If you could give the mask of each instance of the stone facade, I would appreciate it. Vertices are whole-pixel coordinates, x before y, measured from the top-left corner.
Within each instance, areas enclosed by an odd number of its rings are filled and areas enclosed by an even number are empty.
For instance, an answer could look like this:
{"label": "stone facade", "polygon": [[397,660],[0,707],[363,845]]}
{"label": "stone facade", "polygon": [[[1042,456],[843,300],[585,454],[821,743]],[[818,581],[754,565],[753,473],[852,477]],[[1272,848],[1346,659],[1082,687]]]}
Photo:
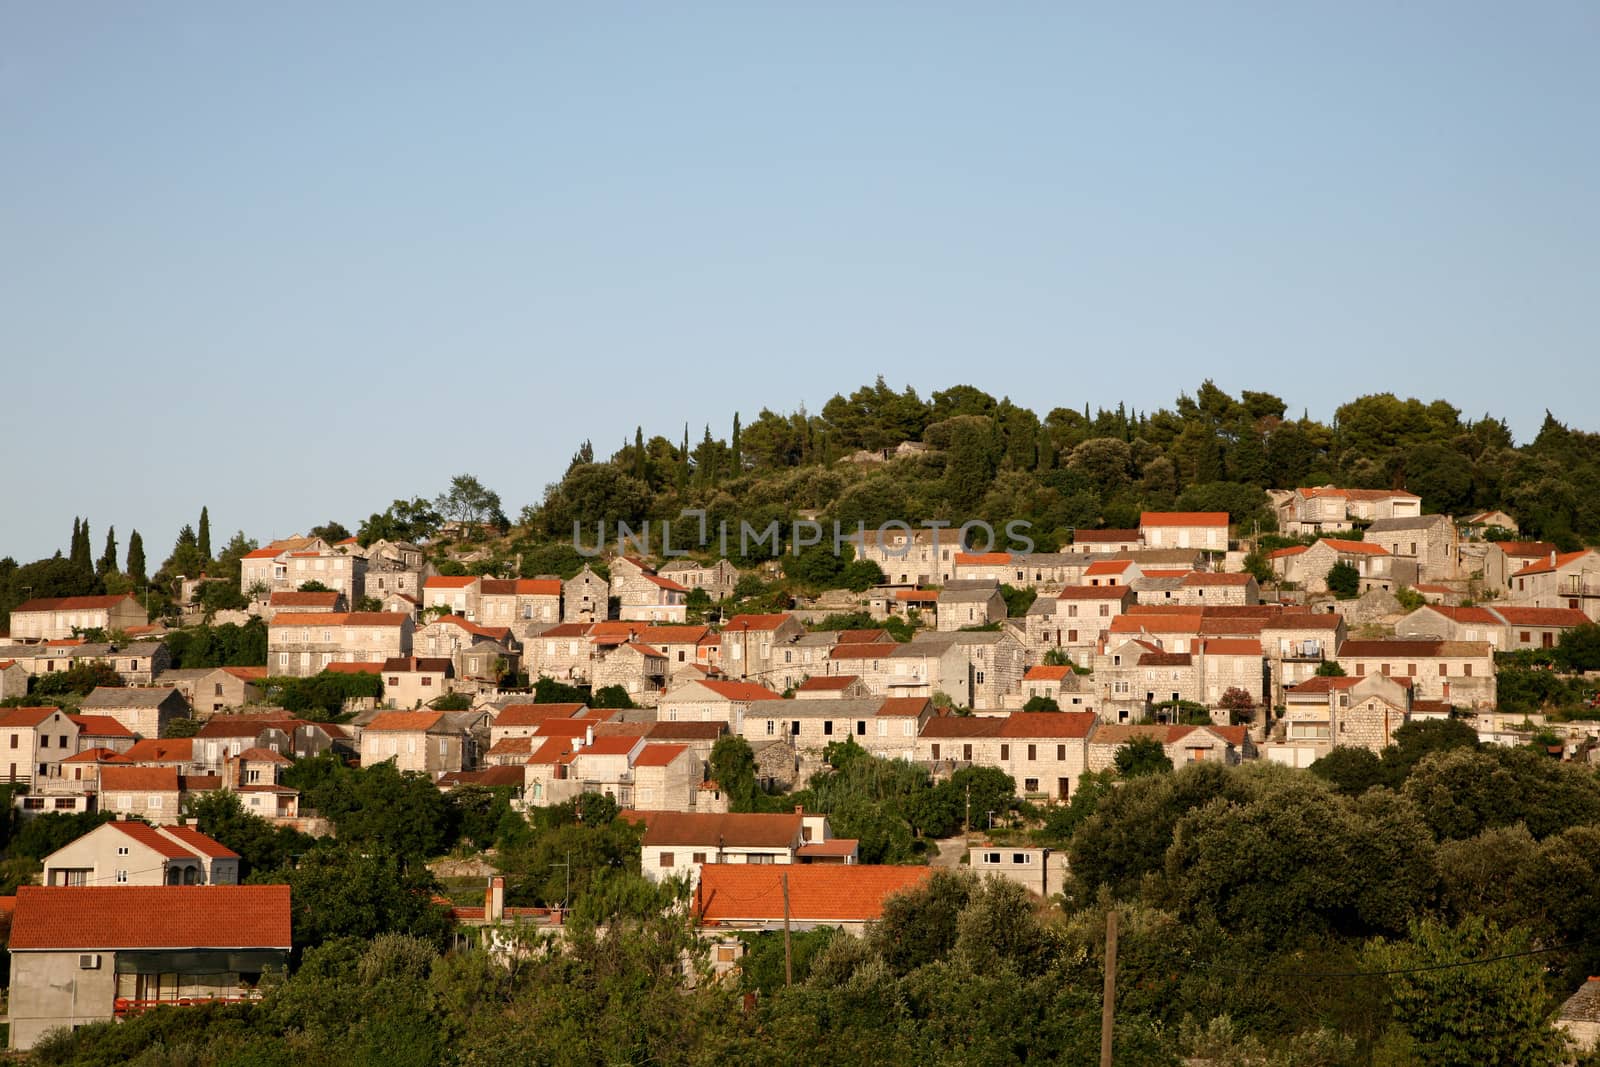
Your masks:
{"label": "stone facade", "polygon": [[12,610],[9,621],[10,640],[17,642],[39,642],[72,637],[75,631],[98,629],[110,632],[148,624],[149,618],[142,603],[129,593],[121,595],[30,599]]}
{"label": "stone facade", "polygon": [[[1384,547],[1395,560],[1390,573],[1395,580],[1408,584],[1447,581],[1457,578],[1460,571],[1458,530],[1449,516],[1435,515],[1423,517],[1379,519],[1366,528],[1364,543]],[[1415,567],[1416,577],[1412,579],[1406,572]]]}
{"label": "stone facade", "polygon": [[305,614],[279,613],[268,626],[268,667],[271,674],[301,677],[314,675],[333,662],[382,664],[385,660],[411,655],[415,623],[411,617],[403,614],[350,612]]}
{"label": "stone facade", "polygon": [[563,602],[561,619],[563,623],[606,621],[609,617],[609,585],[586,564],[578,574],[563,583]]}

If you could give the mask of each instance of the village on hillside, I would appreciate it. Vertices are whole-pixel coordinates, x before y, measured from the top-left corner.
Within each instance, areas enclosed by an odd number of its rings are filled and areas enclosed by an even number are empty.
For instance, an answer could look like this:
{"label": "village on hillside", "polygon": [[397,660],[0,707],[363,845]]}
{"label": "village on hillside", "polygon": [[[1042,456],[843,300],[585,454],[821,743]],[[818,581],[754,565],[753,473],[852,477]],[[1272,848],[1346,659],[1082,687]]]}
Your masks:
{"label": "village on hillside", "polygon": [[[78,816],[85,832],[53,842],[5,905],[11,917],[10,1047],[25,1050],[55,1029],[132,1016],[154,1005],[248,1001],[295,947],[287,887],[243,884],[240,853],[200,828],[252,824],[314,840],[343,832],[327,775],[389,769],[445,798],[492,797],[497,817],[537,823],[540,813],[599,805],[630,830],[628,863],[649,883],[679,886],[720,981],[740,972],[751,933],[832,928],[864,934],[890,901],[947,862],[1014,883],[1042,901],[1058,896],[1072,877],[1064,838],[1046,844],[1039,830],[1145,766],[1273,764],[1301,773],[1356,750],[1378,760],[1425,724],[1451,724],[1482,746],[1536,749],[1552,763],[1600,764],[1600,715],[1551,715],[1524,694],[1530,673],[1570,679],[1573,705],[1594,707],[1600,552],[1522,539],[1510,514],[1431,515],[1413,492],[1323,486],[1269,493],[1283,548],[1267,549],[1223,512],[1144,511],[1136,528],[1076,530],[1070,542],[1026,553],[968,547],[949,527],[882,530],[850,546],[853,587],[819,589],[776,610],[740,610],[784,574],[782,558],[739,569],[727,558],[606,554],[563,576],[501,577],[445,566],[432,548],[403,540],[293,536],[239,555],[236,608],[204,609],[205,576],[185,580],[169,617],[153,619],[136,593],[28,599],[12,608],[0,654],[0,776],[21,825]],[[560,932],[569,918],[572,869],[519,881],[494,866],[491,849],[436,899],[442,921],[501,953],[518,953],[519,931]],[[847,809],[807,808],[856,760],[913,770],[925,795],[953,808],[943,817],[908,816],[910,848],[885,845],[880,824]],[[196,629],[265,627],[261,663],[186,667],[171,638]]]}

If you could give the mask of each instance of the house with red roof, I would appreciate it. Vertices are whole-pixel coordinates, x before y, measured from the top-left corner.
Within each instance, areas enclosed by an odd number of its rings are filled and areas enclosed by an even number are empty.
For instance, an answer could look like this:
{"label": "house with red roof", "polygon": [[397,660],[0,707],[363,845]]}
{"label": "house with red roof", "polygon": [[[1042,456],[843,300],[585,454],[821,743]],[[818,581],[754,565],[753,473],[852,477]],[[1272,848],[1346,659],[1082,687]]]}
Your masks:
{"label": "house with red roof", "polygon": [[1280,495],[1275,504],[1279,530],[1288,536],[1318,536],[1351,530],[1359,523],[1369,523],[1377,519],[1414,518],[1421,516],[1421,499],[1415,494],[1402,490],[1347,489],[1329,485],[1318,487],[1304,487]]}
{"label": "house with red roof", "polygon": [[[721,628],[719,639],[719,665],[724,675],[731,679],[744,679],[765,683],[769,681],[778,688],[785,688],[789,680],[775,677],[793,664],[795,659],[790,647],[806,633],[805,628],[794,616],[785,613],[735,615]],[[786,661],[785,651],[791,652]]]}
{"label": "house with red roof", "polygon": [[417,711],[381,711],[365,724],[360,737],[361,765],[368,767],[387,761],[394,763],[399,771],[425,774],[434,779],[445,772],[471,769],[475,762],[475,745],[470,732],[464,725],[460,714],[427,710]]}
{"label": "house with red roof", "polygon": [[625,690],[634,703],[644,707],[654,707],[666,689],[669,681],[669,660],[665,651],[637,640],[623,640],[613,644],[604,640],[596,642],[596,656],[591,669],[591,683],[595,690],[611,686],[619,686]]}
{"label": "house with red roof", "polygon": [[1136,551],[1144,546],[1138,529],[1108,529],[1094,530],[1080,529],[1074,531],[1070,548],[1079,552],[1094,554],[1107,554]]}
{"label": "house with red roof", "polygon": [[724,722],[735,732],[742,732],[745,715],[752,704],[758,701],[781,699],[781,694],[753,682],[702,679],[684,682],[661,696],[657,709],[657,720],[672,722]]}
{"label": "house with red roof", "polygon": [[693,560],[680,558],[670,561],[659,569],[660,576],[675,582],[690,590],[702,588],[713,601],[719,601],[733,595],[741,575],[737,568],[725,558],[719,558],[708,565]]}
{"label": "house with red roof", "polygon": [[274,616],[268,626],[268,666],[271,674],[298,677],[315,675],[333,662],[381,664],[390,658],[411,655],[415,621],[405,613],[373,612],[317,613],[283,612]]}
{"label": "house with red roof", "polygon": [[156,1006],[259,999],[257,987],[264,973],[284,971],[292,945],[290,888],[286,885],[114,886],[24,886],[18,889],[9,945],[11,956],[10,1049],[29,1050],[48,1032],[117,1019]]}
{"label": "house with red roof", "polygon": [[1392,743],[1394,731],[1410,720],[1415,692],[1411,679],[1370,673],[1362,676],[1316,677],[1284,690],[1284,711],[1262,751],[1266,759],[1304,767],[1335,747],[1359,747],[1377,753]]}
{"label": "house with red roof", "polygon": [[286,590],[271,593],[268,600],[269,617],[280,611],[286,611],[306,613],[347,611],[349,607],[342,593],[331,590],[325,592],[313,591]]}
{"label": "house with red roof", "polygon": [[641,872],[654,882],[682,876],[695,885],[704,866],[715,864],[764,867],[800,865],[806,862],[805,847],[838,842],[833,848],[819,851],[814,858],[833,864],[852,865],[858,852],[856,840],[835,838],[826,815],[806,814],[798,807],[792,812],[760,813],[624,811],[621,816],[642,825],[641,850]]}
{"label": "house with red roof", "polygon": [[148,624],[149,616],[141,601],[131,594],[28,599],[11,610],[9,621],[9,634],[12,642],[35,643],[73,637],[75,631],[97,629],[110,632]]}
{"label": "house with red roof", "polygon": [[1088,770],[1098,772],[1114,768],[1117,752],[1138,738],[1147,738],[1161,744],[1164,752],[1175,768],[1194,762],[1216,762],[1231,765],[1256,756],[1255,746],[1250,741],[1246,727],[1151,724],[1106,724],[1097,727],[1088,744]]}
{"label": "house with red roof", "polygon": [[182,802],[187,795],[221,790],[224,786],[221,776],[183,775],[176,766],[147,767],[130,765],[120,761],[102,764],[99,769],[98,800],[100,811],[110,812],[123,819],[138,817],[157,825],[177,824],[183,817]]}
{"label": "house with red roof", "polygon": [[321,537],[296,537],[275,541],[242,557],[240,561],[240,588],[242,593],[265,605],[274,593],[297,592],[305,584],[315,582],[340,594],[347,605],[353,605],[365,595],[365,580],[369,562],[361,547],[353,542],[330,544]]}
{"label": "house with red roof", "polygon": [[517,673],[521,663],[521,646],[509,627],[477,623],[457,614],[443,614],[415,630],[411,646],[418,657],[450,660],[457,688],[470,691],[496,687],[503,677]]}
{"label": "house with red roof", "polygon": [[623,620],[681,624],[686,622],[688,589],[675,581],[660,575],[646,563],[634,557],[620,556],[610,562],[610,597],[618,602],[618,618]]}
{"label": "house with red roof", "polygon": [[796,699],[809,700],[836,700],[865,698],[870,695],[870,691],[858,675],[817,675],[808,678],[797,687],[794,695]]}
{"label": "house with red roof", "polygon": [[1600,621],[1600,552],[1587,549],[1565,553],[1553,553],[1516,571],[1509,580],[1510,592],[1507,603],[1523,606],[1550,608],[1566,608],[1581,611],[1592,621]]}
{"label": "house with red roof", "polygon": [[226,846],[189,826],[155,826],[131,819],[106,822],[43,858],[42,884],[49,886],[134,886],[239,884],[240,857]]}
{"label": "house with red roof", "polygon": [[523,763],[523,803],[532,806],[557,805],[587,793],[610,796],[622,807],[644,810],[689,811],[694,805],[703,765],[698,751],[687,744],[650,741],[647,724],[597,724],[591,720],[548,720],[532,738],[504,738],[498,747],[509,750],[525,741],[531,750]]}
{"label": "house with red roof", "polygon": [[1328,593],[1327,574],[1336,565],[1342,563],[1352,566],[1359,572],[1362,591],[1373,588],[1389,590],[1398,586],[1392,572],[1393,556],[1381,544],[1324,537],[1310,546],[1293,546],[1271,552],[1268,557],[1269,564],[1281,582],[1293,583],[1309,593]]}
{"label": "house with red roof", "polygon": [[536,633],[560,623],[563,586],[558,578],[500,579],[483,578],[480,584],[477,622],[487,626],[508,628],[519,643]]}
{"label": "house with red roof", "polygon": [[882,917],[886,899],[915,888],[931,876],[933,868],[922,866],[860,865],[762,865],[708,862],[701,869],[693,902],[693,913],[704,934],[715,936],[718,932],[777,930],[785,927],[801,931],[832,926],[857,935]]}
{"label": "house with red roof", "polygon": [[1339,646],[1338,659],[1347,676],[1381,675],[1403,681],[1413,686],[1415,699],[1444,702],[1449,705],[1479,709],[1493,708],[1496,697],[1495,664],[1492,645],[1486,641],[1452,641],[1416,638],[1398,638],[1385,640],[1347,639]]}
{"label": "house with red roof", "polygon": [[1143,512],[1140,518],[1140,535],[1144,547],[1155,549],[1198,549],[1225,553],[1229,540],[1229,518],[1227,512]]}
{"label": "house with red roof", "polygon": [[1055,596],[1041,595],[1034,601],[1023,621],[1023,631],[1030,652],[1036,657],[1042,657],[1045,651],[1052,648],[1062,650],[1077,663],[1086,666],[1113,620],[1124,613],[1134,603],[1135,593],[1127,586],[1064,586]]}
{"label": "house with red roof", "polygon": [[30,676],[27,666],[14,659],[0,657],[0,701],[27,695]]}
{"label": "house with red roof", "polygon": [[0,781],[21,785],[60,776],[59,762],[79,751],[79,727],[70,714],[57,706],[0,708]]}

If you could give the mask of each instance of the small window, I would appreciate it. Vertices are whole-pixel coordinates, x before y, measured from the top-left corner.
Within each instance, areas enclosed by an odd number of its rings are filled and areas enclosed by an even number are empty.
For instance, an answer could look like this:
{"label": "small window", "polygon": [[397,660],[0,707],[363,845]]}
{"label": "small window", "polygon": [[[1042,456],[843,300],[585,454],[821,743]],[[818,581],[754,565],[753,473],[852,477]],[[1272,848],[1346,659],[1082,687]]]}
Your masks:
{"label": "small window", "polygon": [[661,852],[659,859],[659,866],[663,868],[669,868],[675,866],[675,854],[671,852]]}
{"label": "small window", "polygon": [[1009,744],[1000,744],[1000,758],[1002,761],[1009,760],[1010,757]]}
{"label": "small window", "polygon": [[707,853],[703,852],[692,853],[692,862],[696,864],[703,864],[707,862]]}
{"label": "small window", "polygon": [[982,853],[982,862],[987,865],[998,865],[1001,861],[1001,853],[995,852]]}

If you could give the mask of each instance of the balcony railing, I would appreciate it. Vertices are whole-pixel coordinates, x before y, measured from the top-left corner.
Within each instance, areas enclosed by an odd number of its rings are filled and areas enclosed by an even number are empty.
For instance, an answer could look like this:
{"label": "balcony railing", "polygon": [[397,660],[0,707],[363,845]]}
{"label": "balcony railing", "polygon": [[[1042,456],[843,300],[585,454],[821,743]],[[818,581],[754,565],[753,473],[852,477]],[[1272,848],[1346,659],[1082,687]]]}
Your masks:
{"label": "balcony railing", "polygon": [[237,1003],[257,1001],[261,999],[261,993],[251,992],[246,994],[230,995],[188,996],[172,998],[140,999],[119,997],[115,999],[113,1009],[115,1018],[121,1019],[155,1007],[172,1006],[184,1007],[218,1003]]}

